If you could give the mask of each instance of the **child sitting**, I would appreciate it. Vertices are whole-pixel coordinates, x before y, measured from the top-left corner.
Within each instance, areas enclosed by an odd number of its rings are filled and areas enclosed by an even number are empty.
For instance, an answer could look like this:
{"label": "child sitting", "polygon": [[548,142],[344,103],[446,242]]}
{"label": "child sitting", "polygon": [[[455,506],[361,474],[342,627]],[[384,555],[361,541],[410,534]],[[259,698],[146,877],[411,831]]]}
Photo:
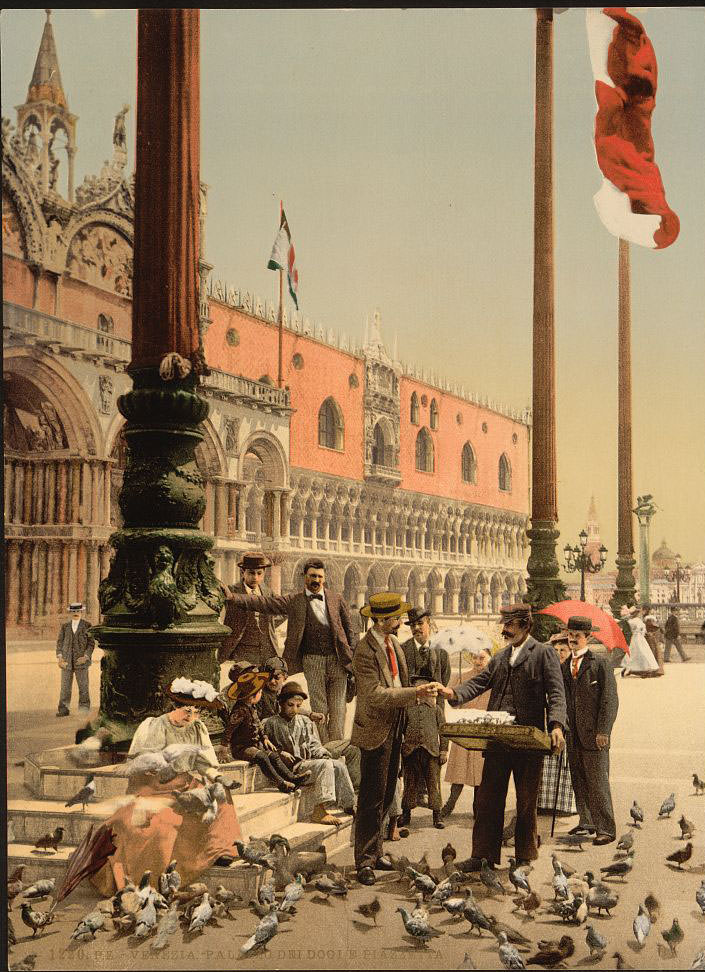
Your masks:
{"label": "child sitting", "polygon": [[299,761],[289,753],[279,751],[268,737],[258,716],[256,706],[261,697],[263,684],[267,681],[268,675],[253,669],[241,672],[227,690],[228,697],[234,703],[230,713],[227,731],[230,741],[230,747],[233,758],[246,760],[258,766],[266,777],[282,792],[289,793],[310,781],[310,772],[298,772]]}

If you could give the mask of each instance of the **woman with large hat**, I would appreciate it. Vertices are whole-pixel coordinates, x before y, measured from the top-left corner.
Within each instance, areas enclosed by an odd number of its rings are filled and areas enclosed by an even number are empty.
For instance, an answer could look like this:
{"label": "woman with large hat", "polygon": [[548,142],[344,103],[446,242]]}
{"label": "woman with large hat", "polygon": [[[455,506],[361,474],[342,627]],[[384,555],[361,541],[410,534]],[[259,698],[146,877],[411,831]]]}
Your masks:
{"label": "woman with large hat", "polygon": [[[131,797],[104,823],[113,830],[116,851],[92,881],[106,897],[121,889],[128,880],[138,883],[145,871],[150,870],[155,880],[173,859],[177,859],[179,873],[184,884],[194,881],[208,868],[216,864],[227,866],[236,856],[234,842],[240,839],[241,833],[230,792],[237,784],[229,783],[221,774],[217,758],[206,727],[199,718],[204,710],[217,711],[223,706],[214,687],[207,682],[177,677],[163,691],[172,707],[161,716],[146,718],[137,728],[129,750],[127,768],[129,775],[128,793]],[[205,788],[218,805],[215,817],[209,824],[202,821],[204,806],[200,814],[191,811],[187,791]]]}

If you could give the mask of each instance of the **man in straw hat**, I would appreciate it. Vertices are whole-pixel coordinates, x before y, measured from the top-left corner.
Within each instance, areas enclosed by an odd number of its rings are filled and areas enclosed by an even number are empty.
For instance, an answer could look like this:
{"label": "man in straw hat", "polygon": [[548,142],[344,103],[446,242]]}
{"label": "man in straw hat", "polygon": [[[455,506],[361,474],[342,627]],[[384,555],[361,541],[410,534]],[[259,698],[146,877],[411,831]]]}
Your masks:
{"label": "man in straw hat", "polygon": [[[527,603],[501,608],[503,638],[507,647],[495,655],[479,674],[453,689],[442,687],[438,690],[456,707],[491,689],[487,711],[506,711],[513,715],[517,724],[535,726],[543,731],[548,725],[553,751],[563,748],[566,719],[565,691],[558,657],[553,647],[539,642],[531,636],[532,608]],[[479,870],[483,857],[492,867],[500,862],[505,806],[510,774],[514,779],[517,801],[515,839],[516,857],[519,864],[526,863],[538,857],[537,828],[537,802],[542,766],[542,754],[524,750],[507,749],[486,753],[481,783],[476,792],[471,858],[463,864],[463,871]]]}
{"label": "man in straw hat", "polygon": [[619,702],[613,667],[604,652],[593,652],[588,645],[588,636],[597,631],[588,617],[573,616],[568,619],[566,631],[572,654],[563,662],[562,669],[567,701],[568,723],[567,751],[579,820],[572,833],[595,834],[594,844],[601,845],[613,842],[616,838],[616,828],[609,781],[609,751],[611,731],[617,715]]}
{"label": "man in straw hat", "polygon": [[271,561],[261,551],[252,551],[244,554],[238,563],[241,573],[241,581],[232,588],[223,585],[226,597],[226,604],[224,624],[231,628],[231,635],[226,638],[219,652],[219,659],[221,663],[229,660],[246,661],[258,666],[263,664],[268,658],[277,653],[277,639],[275,627],[283,622],[284,617],[276,618],[270,614],[264,616],[258,612],[245,610],[237,600],[237,595],[248,598],[264,595],[270,592],[263,585],[266,568],[271,567]]}
{"label": "man in straw hat", "polygon": [[404,709],[419,702],[436,699],[440,683],[426,682],[410,688],[405,656],[395,635],[401,625],[401,617],[412,607],[394,592],[383,592],[371,596],[369,602],[360,610],[363,617],[372,619],[373,625],[356,647],[352,662],[357,686],[357,700],[351,742],[361,748],[361,780],[358,798],[358,811],[355,823],[354,852],[358,881],[366,886],[375,884],[375,869],[392,870],[391,860],[382,853],[382,825],[385,814],[393,798],[398,777],[404,724]]}
{"label": "man in straw hat", "polygon": [[60,695],[56,717],[68,716],[72,692],[73,678],[75,674],[79,694],[78,707],[79,711],[89,711],[90,707],[88,670],[95,645],[94,639],[90,634],[91,625],[84,619],[84,603],[76,602],[69,605],[68,610],[70,617],[62,626],[58,636],[56,650],[57,662],[61,670],[61,682]]}

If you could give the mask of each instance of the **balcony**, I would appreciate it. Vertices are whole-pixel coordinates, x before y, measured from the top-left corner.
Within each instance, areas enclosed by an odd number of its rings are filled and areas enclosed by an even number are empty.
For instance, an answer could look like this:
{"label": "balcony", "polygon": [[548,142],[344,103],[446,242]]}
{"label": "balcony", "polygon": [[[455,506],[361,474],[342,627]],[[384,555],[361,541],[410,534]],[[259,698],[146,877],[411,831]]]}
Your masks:
{"label": "balcony", "polygon": [[399,468],[380,464],[375,462],[369,463],[366,462],[364,473],[366,480],[382,485],[395,486],[399,485],[401,481],[401,473]]}
{"label": "balcony", "polygon": [[203,384],[205,389],[226,394],[249,404],[255,403],[269,410],[288,410],[290,406],[290,393],[288,389],[282,388],[277,388],[266,383],[231,374],[215,369],[211,369],[210,374],[204,377]]}
{"label": "balcony", "polygon": [[65,321],[48,314],[4,301],[3,306],[3,331],[5,343],[10,346],[14,343],[25,345],[29,344],[44,349],[72,354],[113,363],[128,363],[131,358],[131,342],[91,328]]}

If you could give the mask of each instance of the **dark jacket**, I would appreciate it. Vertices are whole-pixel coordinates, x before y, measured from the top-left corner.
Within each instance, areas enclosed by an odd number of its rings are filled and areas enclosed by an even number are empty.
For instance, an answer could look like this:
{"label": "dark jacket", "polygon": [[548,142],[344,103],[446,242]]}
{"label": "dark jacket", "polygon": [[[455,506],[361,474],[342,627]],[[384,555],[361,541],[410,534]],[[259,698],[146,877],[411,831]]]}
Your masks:
{"label": "dark jacket", "polygon": [[[426,670],[430,672],[430,678],[444,685],[448,684],[451,673],[449,655],[445,649],[431,648],[429,657],[430,663]],[[413,636],[401,645],[406,661],[409,679],[418,674],[425,674],[422,670],[423,666],[420,652]],[[441,717],[441,721],[445,723],[445,699],[439,695],[437,701],[437,707]]]}
{"label": "dark jacket", "polygon": [[[303,669],[301,648],[306,621],[307,595],[304,591],[293,594],[285,595],[269,594],[257,597],[236,594],[233,603],[239,608],[271,615],[286,615],[288,624],[283,657],[287,664],[289,675],[300,673]],[[336,654],[341,665],[347,672],[352,672],[352,655],[355,638],[348,607],[340,596],[326,588],[324,593],[327,613],[334,637]]]}
{"label": "dark jacket", "polygon": [[565,728],[567,719],[565,689],[559,661],[555,647],[539,642],[530,635],[521,648],[516,666],[510,670],[511,646],[494,655],[486,667],[475,677],[455,687],[456,698],[450,704],[457,707],[491,689],[487,711],[497,711],[502,709],[502,700],[510,677],[516,713],[516,724],[533,725],[543,730],[555,723]]}
{"label": "dark jacket", "polygon": [[581,663],[577,678],[574,679],[571,673],[571,657],[561,665],[566,694],[569,729],[573,744],[578,744],[582,749],[596,751],[596,734],[603,734],[609,737],[618,712],[619,701],[613,666],[606,655],[593,653],[589,648]]}
{"label": "dark jacket", "polygon": [[[56,651],[57,658],[63,658],[73,668],[86,668],[90,666],[92,654],[95,647],[95,639],[89,634],[91,626],[85,619],[80,619],[78,625],[76,633],[77,647],[72,648],[73,638],[72,625],[70,620],[63,624],[58,635]],[[76,659],[87,656],[87,661],[76,665]]]}
{"label": "dark jacket", "polygon": [[[234,600],[228,599],[225,606],[224,624],[231,628],[231,634],[225,640],[219,650],[218,659],[220,663],[236,657],[236,650],[242,639],[246,626],[248,615],[239,603]],[[269,614],[261,620],[263,637],[269,642],[272,655],[277,654],[277,640],[275,628],[283,622],[284,618],[277,619]],[[245,582],[241,581],[230,588],[231,592],[251,600],[253,596],[245,594]],[[271,593],[265,588],[261,588],[263,595]]]}
{"label": "dark jacket", "polygon": [[406,710],[406,721],[402,746],[402,755],[407,756],[416,749],[421,748],[426,750],[431,756],[438,757],[442,753],[447,753],[449,745],[448,738],[440,736],[440,730],[445,721],[444,714],[437,705],[429,705],[425,702],[418,702],[417,704],[408,706]]}
{"label": "dark jacket", "polygon": [[680,635],[680,626],[678,618],[675,614],[669,614],[665,622],[664,631],[665,637],[669,639],[677,639]]}
{"label": "dark jacket", "polygon": [[255,707],[247,702],[239,702],[234,705],[230,713],[228,730],[231,751],[234,759],[249,759],[245,752],[249,747],[262,748],[267,737]]}

